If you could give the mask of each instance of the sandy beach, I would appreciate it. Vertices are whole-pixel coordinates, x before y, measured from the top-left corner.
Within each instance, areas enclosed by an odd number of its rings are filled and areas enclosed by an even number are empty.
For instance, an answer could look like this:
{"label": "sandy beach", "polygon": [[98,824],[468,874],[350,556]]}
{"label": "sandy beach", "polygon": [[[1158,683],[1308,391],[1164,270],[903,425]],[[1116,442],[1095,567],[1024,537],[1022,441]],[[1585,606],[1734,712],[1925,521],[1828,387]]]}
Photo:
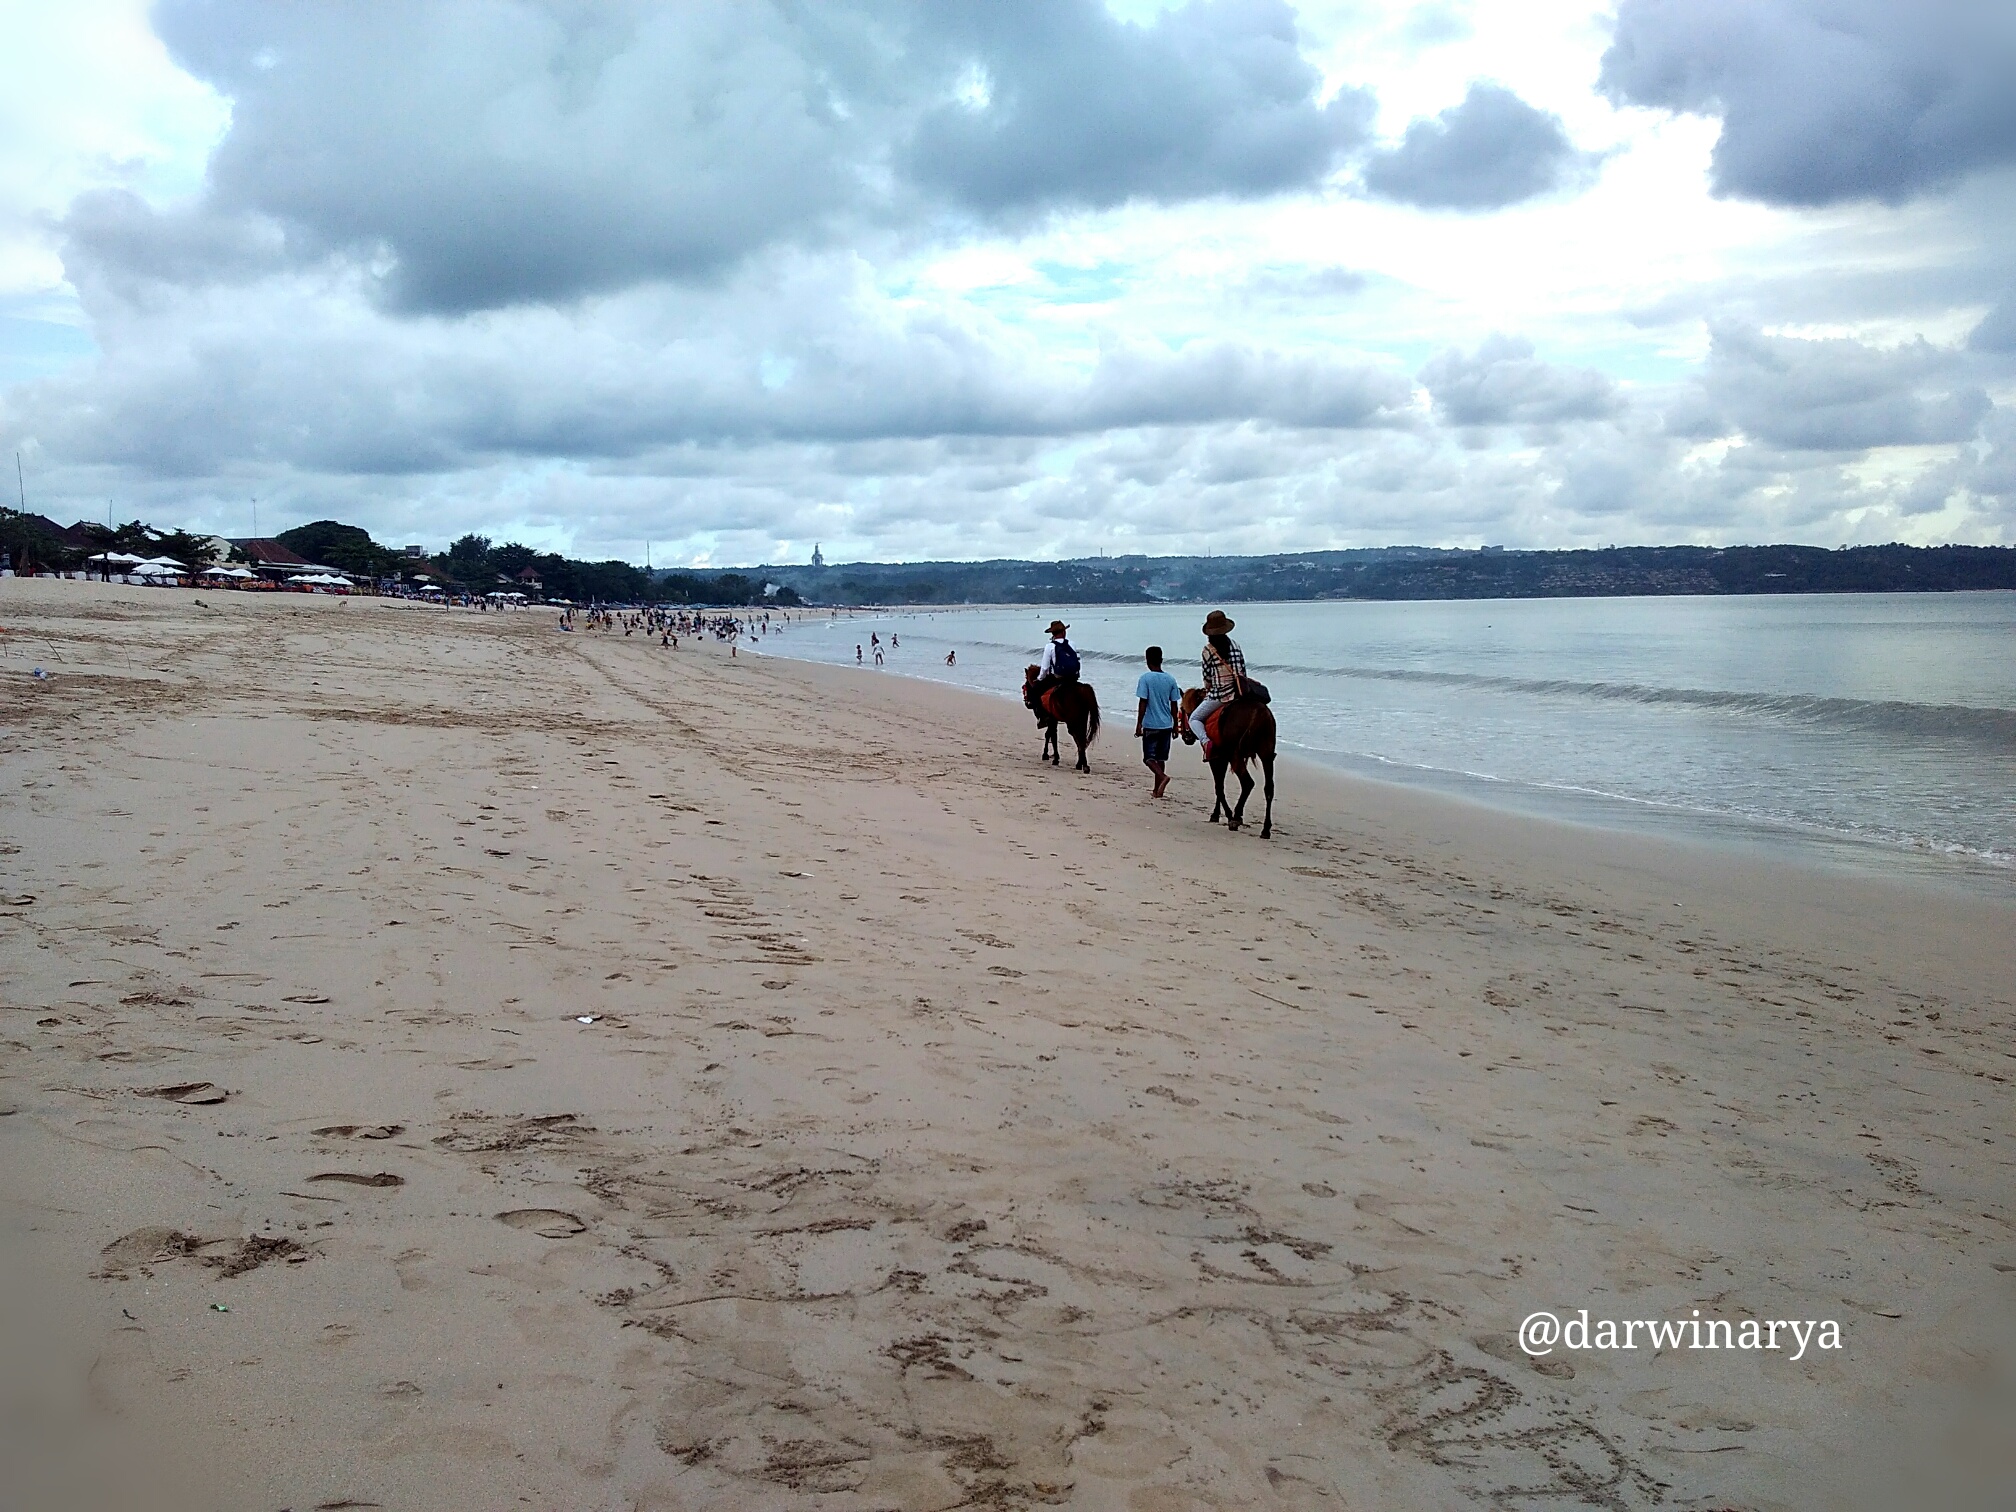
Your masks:
{"label": "sandy beach", "polygon": [[[1149,801],[1125,688],[1109,680],[1091,776],[1042,767],[1020,706],[893,677],[556,628],[551,612],[482,615],[387,603],[0,581],[1,1277],[0,1448],[19,1507],[410,1508],[1291,1508],[1999,1506],[2016,1482],[2016,980],[2012,902],[1521,818],[1284,763],[1273,840],[1214,829],[1195,752],[1178,752],[1171,800]],[[1539,1310],[1600,1320],[1833,1320],[1838,1348],[1525,1350],[1520,1321]]]}

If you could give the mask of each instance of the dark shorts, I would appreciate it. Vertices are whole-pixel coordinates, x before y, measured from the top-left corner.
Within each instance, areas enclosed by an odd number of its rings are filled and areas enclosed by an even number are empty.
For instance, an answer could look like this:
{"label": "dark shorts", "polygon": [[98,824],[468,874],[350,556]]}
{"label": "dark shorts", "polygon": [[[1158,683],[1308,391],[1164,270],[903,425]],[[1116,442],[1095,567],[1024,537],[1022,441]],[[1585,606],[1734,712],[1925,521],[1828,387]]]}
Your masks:
{"label": "dark shorts", "polygon": [[1173,730],[1165,729],[1157,731],[1146,731],[1141,735],[1144,763],[1166,762],[1170,753]]}

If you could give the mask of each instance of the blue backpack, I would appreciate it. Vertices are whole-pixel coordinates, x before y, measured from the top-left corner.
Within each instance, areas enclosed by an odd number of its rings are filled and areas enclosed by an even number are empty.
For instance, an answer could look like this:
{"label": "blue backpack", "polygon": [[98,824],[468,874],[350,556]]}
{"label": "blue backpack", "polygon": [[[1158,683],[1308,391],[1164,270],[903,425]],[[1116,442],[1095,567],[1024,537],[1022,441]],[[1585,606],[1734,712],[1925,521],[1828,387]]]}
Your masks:
{"label": "blue backpack", "polygon": [[1053,661],[1053,671],[1058,678],[1073,678],[1079,675],[1081,668],[1079,655],[1066,640],[1061,640],[1056,643]]}

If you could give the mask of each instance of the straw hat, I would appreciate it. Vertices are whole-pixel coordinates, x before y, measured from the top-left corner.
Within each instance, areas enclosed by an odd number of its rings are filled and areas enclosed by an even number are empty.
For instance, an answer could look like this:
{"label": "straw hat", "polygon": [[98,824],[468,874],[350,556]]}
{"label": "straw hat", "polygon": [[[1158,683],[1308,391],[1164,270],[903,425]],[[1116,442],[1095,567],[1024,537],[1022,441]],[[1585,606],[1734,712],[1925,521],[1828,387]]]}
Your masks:
{"label": "straw hat", "polygon": [[1054,637],[1066,634],[1069,628],[1063,621],[1053,619],[1048,628],[1047,633]]}
{"label": "straw hat", "polygon": [[1236,623],[1219,610],[1212,610],[1202,625],[1203,632],[1207,635],[1226,633],[1234,628]]}

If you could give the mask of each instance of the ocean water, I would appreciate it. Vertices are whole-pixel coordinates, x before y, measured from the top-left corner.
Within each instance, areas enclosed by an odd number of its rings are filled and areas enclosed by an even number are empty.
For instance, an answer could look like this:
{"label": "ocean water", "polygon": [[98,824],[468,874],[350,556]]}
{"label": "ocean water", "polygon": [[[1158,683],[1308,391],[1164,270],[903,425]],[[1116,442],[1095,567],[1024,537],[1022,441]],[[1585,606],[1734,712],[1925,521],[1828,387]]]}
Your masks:
{"label": "ocean water", "polygon": [[[1227,604],[1251,672],[1270,687],[1285,749],[1357,772],[1574,821],[1768,846],[1852,866],[1911,870],[1999,890],[2016,890],[2016,593]],[[910,675],[1019,698],[1022,668],[1040,655],[1048,609],[811,613],[756,645],[763,652],[847,665],[876,632],[886,648],[883,675]],[[1108,717],[1105,759],[1132,761],[1133,686],[1145,646],[1159,643],[1185,686],[1198,685],[1203,606],[1080,607],[1063,615]]]}

